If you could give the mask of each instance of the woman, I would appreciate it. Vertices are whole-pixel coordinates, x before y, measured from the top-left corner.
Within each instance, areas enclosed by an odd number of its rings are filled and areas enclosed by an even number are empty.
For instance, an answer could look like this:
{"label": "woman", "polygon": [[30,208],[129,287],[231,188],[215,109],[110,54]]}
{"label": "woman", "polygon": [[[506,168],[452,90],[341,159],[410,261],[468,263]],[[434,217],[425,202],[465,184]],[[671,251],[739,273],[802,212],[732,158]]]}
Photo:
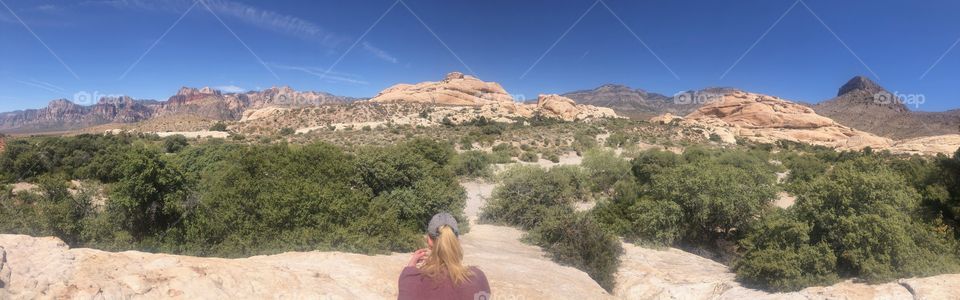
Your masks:
{"label": "woman", "polygon": [[459,240],[459,232],[456,220],[449,213],[441,213],[433,216],[428,226],[428,234],[426,238],[429,248],[417,250],[412,256],[409,262],[400,275],[399,282],[399,294],[398,299],[490,299],[490,288],[484,273],[475,267],[467,267],[462,264],[463,253]]}

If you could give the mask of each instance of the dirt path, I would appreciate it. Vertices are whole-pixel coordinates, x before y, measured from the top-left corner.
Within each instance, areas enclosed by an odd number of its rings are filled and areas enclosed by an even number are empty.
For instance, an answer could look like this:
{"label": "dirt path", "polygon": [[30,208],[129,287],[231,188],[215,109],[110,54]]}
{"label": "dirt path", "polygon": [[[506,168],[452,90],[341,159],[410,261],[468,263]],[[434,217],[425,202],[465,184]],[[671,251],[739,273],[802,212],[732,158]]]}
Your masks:
{"label": "dirt path", "polygon": [[483,180],[468,180],[466,181],[461,181],[461,184],[467,192],[467,201],[465,210],[465,214],[472,224],[476,223],[480,213],[480,209],[487,200],[490,199],[493,190],[495,186],[495,183]]}

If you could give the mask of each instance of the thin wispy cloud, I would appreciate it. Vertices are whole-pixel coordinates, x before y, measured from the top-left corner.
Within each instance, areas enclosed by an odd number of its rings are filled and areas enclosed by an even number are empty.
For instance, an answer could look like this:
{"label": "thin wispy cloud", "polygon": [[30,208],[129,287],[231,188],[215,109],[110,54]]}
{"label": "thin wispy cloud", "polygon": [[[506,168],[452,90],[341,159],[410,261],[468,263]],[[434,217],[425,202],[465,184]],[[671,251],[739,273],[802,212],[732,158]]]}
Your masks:
{"label": "thin wispy cloud", "polygon": [[39,5],[33,8],[32,10],[38,11],[49,12],[58,12],[62,10],[62,7],[56,5],[50,4],[45,4],[43,5]]}
{"label": "thin wispy cloud", "polygon": [[[268,30],[307,41],[314,42],[326,47],[336,48],[350,39],[332,32],[313,22],[297,17],[263,9],[239,2],[226,0],[202,0],[206,5],[218,15],[245,23],[263,29]],[[92,1],[84,2],[88,5],[106,5],[121,9],[135,9],[174,12],[179,13],[194,5],[197,0],[106,0],[104,1]]]}
{"label": "thin wispy cloud", "polygon": [[247,91],[247,89],[234,85],[223,85],[221,86],[215,86],[214,88],[223,92],[228,93],[242,93]]}
{"label": "thin wispy cloud", "polygon": [[65,94],[65,90],[63,88],[45,81],[41,81],[33,79],[28,80],[16,80],[18,83],[29,86],[41,89],[57,94]]}
{"label": "thin wispy cloud", "polygon": [[390,62],[395,64],[398,63],[398,59],[387,52],[381,49],[374,46],[367,42],[362,42],[362,48],[371,54],[375,57],[380,59],[384,61]]}
{"label": "thin wispy cloud", "polygon": [[299,66],[280,64],[272,63],[268,63],[272,68],[280,70],[297,71],[322,78],[322,80],[330,82],[335,82],[362,85],[368,85],[370,82],[365,81],[358,75],[353,74],[330,71],[324,68],[307,66]]}

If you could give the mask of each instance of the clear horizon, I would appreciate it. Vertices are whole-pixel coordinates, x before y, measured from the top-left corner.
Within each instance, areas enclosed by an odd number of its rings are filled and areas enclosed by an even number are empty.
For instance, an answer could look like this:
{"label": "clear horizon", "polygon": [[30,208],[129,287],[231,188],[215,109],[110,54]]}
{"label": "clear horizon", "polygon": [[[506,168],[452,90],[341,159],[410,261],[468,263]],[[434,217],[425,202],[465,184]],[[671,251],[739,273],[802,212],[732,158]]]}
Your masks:
{"label": "clear horizon", "polygon": [[944,111],[960,107],[953,87],[959,79],[960,51],[954,51],[960,36],[960,21],[950,13],[960,8],[960,3],[943,0],[922,2],[894,1],[879,3],[868,1],[784,0],[635,2],[614,0],[552,1],[498,1],[474,2],[373,0],[355,3],[332,1],[282,1],[270,2],[211,0],[1,1],[0,30],[5,42],[0,45],[0,111],[38,108],[57,98],[72,100],[78,95],[128,95],[137,99],[165,100],[182,86],[197,87],[210,86],[230,93],[286,85],[300,91],[318,91],[350,97],[370,97],[393,84],[440,80],[448,72],[459,71],[502,84],[508,92],[530,99],[541,93],[563,93],[594,88],[610,83],[667,95],[686,90],[723,86],[771,95],[795,101],[814,103],[833,98],[838,88],[855,75],[865,75],[894,93],[923,97],[924,103],[909,106],[914,111]]}

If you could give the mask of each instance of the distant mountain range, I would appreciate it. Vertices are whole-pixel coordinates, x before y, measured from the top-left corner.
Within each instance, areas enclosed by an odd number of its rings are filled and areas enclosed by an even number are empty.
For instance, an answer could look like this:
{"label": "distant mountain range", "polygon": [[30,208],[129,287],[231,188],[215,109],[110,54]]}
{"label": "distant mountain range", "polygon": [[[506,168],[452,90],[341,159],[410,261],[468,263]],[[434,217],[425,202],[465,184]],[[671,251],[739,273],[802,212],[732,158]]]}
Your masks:
{"label": "distant mountain range", "polygon": [[675,115],[685,115],[695,110],[700,105],[693,103],[678,103],[674,101],[674,97],[650,92],[640,89],[634,89],[623,85],[611,84],[606,84],[591,90],[581,90],[568,93],[561,95],[572,99],[578,103],[611,108],[621,115],[633,118],[645,119],[665,113],[671,113]]}
{"label": "distant mountain range", "polygon": [[[240,120],[246,110],[270,107],[300,108],[319,105],[351,102],[362,99],[334,95],[322,92],[300,91],[285,86],[242,93],[226,93],[210,88],[182,88],[166,101],[140,100],[125,96],[100,99],[95,105],[83,106],[64,99],[53,100],[45,108],[0,113],[0,133],[35,133],[68,131],[111,123],[132,123],[149,120],[174,120],[186,116],[202,120]],[[842,86],[835,98],[816,104],[804,104],[814,109],[817,114],[830,118],[841,124],[881,136],[897,139],[960,133],[960,110],[941,112],[912,112],[908,105],[911,95],[898,95],[889,92],[866,77],[857,76]],[[738,90],[730,88],[711,88],[669,96],[615,84],[607,84],[593,89],[570,92],[562,95],[580,104],[611,108],[619,115],[638,119],[646,119],[667,113],[677,116],[685,116],[718,97]],[[503,89],[494,83],[484,83],[489,85],[470,87],[484,91],[483,96],[488,97]],[[378,99],[388,96],[404,98],[403,94],[393,90],[408,85],[398,85],[382,92]],[[449,91],[440,94],[448,96]]]}
{"label": "distant mountain range", "polygon": [[77,104],[65,99],[52,100],[45,108],[0,113],[0,132],[13,133],[34,133],[66,131],[110,123],[132,123],[151,119],[186,115],[213,120],[238,120],[246,109],[270,106],[289,107],[301,107],[350,102],[359,99],[320,92],[299,92],[285,86],[243,93],[225,93],[208,87],[200,88],[191,88],[183,87],[166,101],[138,100],[126,96],[101,98],[96,104],[85,106]]}

